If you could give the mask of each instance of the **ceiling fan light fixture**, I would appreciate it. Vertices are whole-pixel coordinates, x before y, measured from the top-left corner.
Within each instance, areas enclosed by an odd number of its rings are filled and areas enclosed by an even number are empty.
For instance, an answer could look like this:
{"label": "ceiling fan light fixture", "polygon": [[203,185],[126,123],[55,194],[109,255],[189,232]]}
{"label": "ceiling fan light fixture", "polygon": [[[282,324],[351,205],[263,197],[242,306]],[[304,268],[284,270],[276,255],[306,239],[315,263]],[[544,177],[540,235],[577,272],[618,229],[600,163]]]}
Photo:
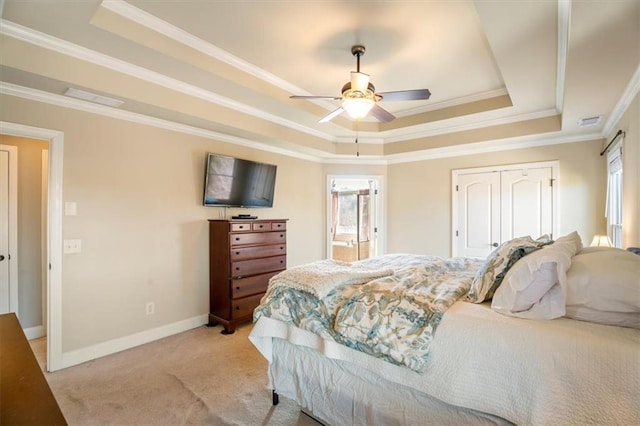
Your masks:
{"label": "ceiling fan light fixture", "polygon": [[343,93],[342,109],[343,108],[351,118],[356,120],[364,118],[374,106],[375,102],[375,94],[368,90],[364,93],[358,90],[348,90]]}

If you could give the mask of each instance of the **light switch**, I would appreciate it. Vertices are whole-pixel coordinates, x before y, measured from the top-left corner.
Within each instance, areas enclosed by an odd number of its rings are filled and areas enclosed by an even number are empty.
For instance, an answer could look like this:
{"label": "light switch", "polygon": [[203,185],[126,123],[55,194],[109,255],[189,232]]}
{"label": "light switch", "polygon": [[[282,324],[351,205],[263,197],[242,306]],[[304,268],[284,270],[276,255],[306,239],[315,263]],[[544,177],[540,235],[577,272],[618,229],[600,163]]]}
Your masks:
{"label": "light switch", "polygon": [[65,215],[68,216],[76,216],[77,214],[77,203],[75,202],[65,202]]}
{"label": "light switch", "polygon": [[66,239],[63,243],[64,253],[67,254],[80,253],[81,251],[81,240],[77,239],[72,240],[70,239]]}

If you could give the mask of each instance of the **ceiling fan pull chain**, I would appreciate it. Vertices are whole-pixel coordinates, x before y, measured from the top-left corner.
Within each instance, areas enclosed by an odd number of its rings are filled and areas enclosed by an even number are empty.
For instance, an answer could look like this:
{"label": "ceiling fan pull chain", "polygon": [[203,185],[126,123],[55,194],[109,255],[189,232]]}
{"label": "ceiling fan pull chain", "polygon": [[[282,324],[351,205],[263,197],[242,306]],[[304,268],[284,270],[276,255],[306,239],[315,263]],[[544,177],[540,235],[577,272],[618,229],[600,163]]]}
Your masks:
{"label": "ceiling fan pull chain", "polygon": [[359,157],[359,150],[358,139],[356,136],[355,140],[356,148],[356,156]]}

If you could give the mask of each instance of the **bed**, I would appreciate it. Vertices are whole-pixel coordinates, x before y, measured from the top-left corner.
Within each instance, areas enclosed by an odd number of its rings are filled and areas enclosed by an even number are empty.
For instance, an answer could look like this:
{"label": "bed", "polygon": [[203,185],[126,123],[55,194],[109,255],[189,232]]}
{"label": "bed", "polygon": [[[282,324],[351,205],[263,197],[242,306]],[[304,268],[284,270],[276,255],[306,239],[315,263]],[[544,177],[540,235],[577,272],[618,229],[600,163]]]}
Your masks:
{"label": "bed", "polygon": [[570,424],[640,424],[640,281],[640,256],[618,249],[600,250],[584,249],[578,235],[573,233],[555,240],[525,237],[504,243],[485,259],[435,257],[411,254],[392,254],[353,263],[326,260],[292,268],[273,278],[260,306],[254,312],[255,323],[249,338],[269,362],[268,386],[279,394],[294,400],[305,410],[324,424],[437,424],[442,425],[481,424],[557,425]]}

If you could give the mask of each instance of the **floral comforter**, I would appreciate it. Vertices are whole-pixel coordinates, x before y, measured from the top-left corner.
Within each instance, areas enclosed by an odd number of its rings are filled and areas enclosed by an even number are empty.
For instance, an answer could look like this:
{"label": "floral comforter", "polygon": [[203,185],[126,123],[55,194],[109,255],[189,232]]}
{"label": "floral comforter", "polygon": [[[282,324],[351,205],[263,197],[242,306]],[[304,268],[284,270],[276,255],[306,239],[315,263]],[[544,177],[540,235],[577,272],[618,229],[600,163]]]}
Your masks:
{"label": "floral comforter", "polygon": [[[330,339],[349,347],[423,373],[429,353],[429,346],[443,314],[456,301],[467,293],[475,274],[484,260],[468,258],[451,258],[406,254],[392,254],[353,263],[361,274],[362,268],[391,273],[364,283],[338,285],[327,292],[318,293],[302,290],[305,286],[288,285],[276,276],[272,278],[267,292],[254,312],[255,322],[262,316],[274,318],[312,332],[326,339]],[[304,283],[307,287],[313,283]]]}

